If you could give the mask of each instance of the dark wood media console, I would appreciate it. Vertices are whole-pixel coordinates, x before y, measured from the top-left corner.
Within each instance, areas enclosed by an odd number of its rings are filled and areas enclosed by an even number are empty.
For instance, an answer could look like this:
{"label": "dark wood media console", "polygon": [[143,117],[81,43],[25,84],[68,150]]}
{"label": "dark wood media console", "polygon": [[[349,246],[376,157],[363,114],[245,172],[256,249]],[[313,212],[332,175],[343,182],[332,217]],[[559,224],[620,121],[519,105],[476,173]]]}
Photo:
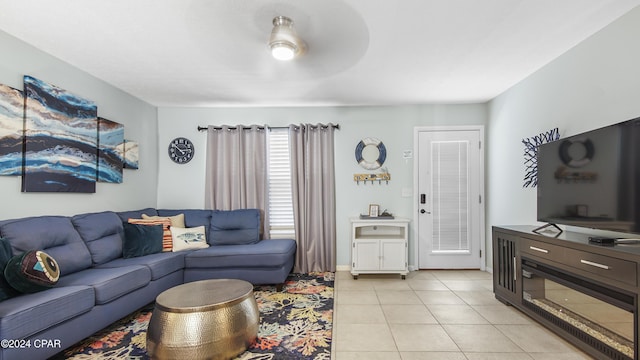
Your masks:
{"label": "dark wood media console", "polygon": [[639,340],[638,323],[638,296],[640,289],[638,285],[640,257],[640,243],[634,243],[606,246],[589,244],[589,235],[566,231],[559,234],[553,231],[534,233],[535,226],[503,226],[492,228],[493,262],[493,285],[495,297],[504,303],[515,307],[581,349],[598,359],[639,360],[638,347]]}

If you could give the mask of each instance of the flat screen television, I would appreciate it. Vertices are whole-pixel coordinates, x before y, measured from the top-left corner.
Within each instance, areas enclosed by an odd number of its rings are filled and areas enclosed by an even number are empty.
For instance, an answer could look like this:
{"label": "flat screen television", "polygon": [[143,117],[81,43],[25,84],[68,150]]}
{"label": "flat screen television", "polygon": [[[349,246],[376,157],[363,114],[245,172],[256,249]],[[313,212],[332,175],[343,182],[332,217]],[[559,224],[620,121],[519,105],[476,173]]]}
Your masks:
{"label": "flat screen television", "polygon": [[540,145],[537,154],[537,220],[543,222],[627,233],[640,234],[640,117]]}

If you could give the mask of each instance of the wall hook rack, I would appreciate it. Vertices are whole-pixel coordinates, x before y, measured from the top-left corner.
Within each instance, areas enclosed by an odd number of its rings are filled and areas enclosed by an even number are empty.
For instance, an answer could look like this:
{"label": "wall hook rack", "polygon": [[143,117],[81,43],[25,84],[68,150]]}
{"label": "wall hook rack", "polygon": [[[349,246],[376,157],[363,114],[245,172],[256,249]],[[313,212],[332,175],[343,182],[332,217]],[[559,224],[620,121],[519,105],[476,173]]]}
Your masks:
{"label": "wall hook rack", "polygon": [[378,184],[382,184],[383,180],[387,185],[391,179],[390,177],[390,173],[386,172],[385,173],[375,174],[354,174],[353,180],[356,181],[357,185],[359,185],[361,181],[362,182],[366,185],[367,181],[371,181],[372,185],[377,180]]}

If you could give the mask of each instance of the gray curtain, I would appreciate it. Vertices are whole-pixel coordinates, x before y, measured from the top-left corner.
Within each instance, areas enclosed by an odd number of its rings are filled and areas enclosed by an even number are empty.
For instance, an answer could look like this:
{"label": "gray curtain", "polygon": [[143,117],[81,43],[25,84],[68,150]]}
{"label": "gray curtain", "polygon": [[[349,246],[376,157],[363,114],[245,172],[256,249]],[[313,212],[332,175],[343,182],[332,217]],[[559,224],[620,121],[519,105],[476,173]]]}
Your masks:
{"label": "gray curtain", "polygon": [[292,187],[294,218],[297,246],[295,272],[304,273],[315,271],[335,271],[336,267],[335,245],[336,241],[335,196],[334,141],[334,128],[333,124],[321,125],[302,124],[289,126],[292,178]]}
{"label": "gray curtain", "polygon": [[205,208],[210,209],[229,210],[249,208],[260,208],[262,224],[261,234],[264,238],[268,238],[269,232],[268,216],[267,171],[267,163],[266,158],[267,148],[266,131],[264,126],[253,125],[249,127],[240,125],[216,127],[209,125],[207,132],[207,144],[205,190]]}

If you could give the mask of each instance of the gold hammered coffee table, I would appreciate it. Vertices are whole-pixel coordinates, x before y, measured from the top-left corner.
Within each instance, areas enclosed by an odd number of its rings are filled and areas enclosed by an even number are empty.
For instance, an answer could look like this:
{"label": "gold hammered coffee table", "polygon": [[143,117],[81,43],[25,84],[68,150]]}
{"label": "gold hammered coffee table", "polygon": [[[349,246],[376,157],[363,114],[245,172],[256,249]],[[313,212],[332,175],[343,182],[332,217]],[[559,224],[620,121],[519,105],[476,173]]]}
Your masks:
{"label": "gold hammered coffee table", "polygon": [[248,281],[229,279],[215,279],[186,283],[169,289],[158,295],[147,332],[147,352],[152,359],[187,359],[191,360],[204,359],[231,359],[245,351],[258,334],[259,313],[253,292],[253,287]]}

